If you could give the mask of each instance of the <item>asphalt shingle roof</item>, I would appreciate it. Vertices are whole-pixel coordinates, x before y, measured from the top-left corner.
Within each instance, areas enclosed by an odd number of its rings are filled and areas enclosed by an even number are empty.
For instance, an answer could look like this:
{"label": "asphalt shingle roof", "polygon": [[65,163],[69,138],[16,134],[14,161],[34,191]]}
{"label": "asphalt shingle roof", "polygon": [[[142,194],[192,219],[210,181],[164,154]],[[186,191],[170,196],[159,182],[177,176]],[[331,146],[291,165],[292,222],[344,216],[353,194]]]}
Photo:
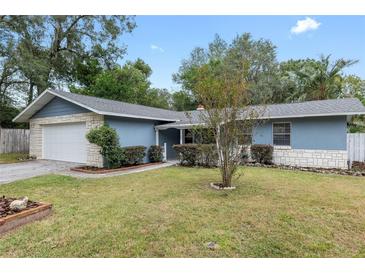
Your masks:
{"label": "asphalt shingle roof", "polygon": [[151,107],[140,105],[132,104],[119,101],[112,100],[89,96],[83,95],[67,92],[56,90],[51,92],[58,94],[71,100],[80,103],[93,109],[102,112],[108,112],[112,114],[122,114],[126,115],[135,116],[149,117],[159,119],[175,121],[183,119],[183,113],[169,110]]}
{"label": "asphalt shingle roof", "polygon": [[[262,119],[275,119],[295,117],[304,117],[327,116],[346,115],[365,114],[365,107],[357,98],[346,98],[342,99],[321,100],[282,104],[274,104],[263,106],[252,106],[252,108],[256,109]],[[179,121],[166,125],[158,126],[164,128],[184,125],[189,124],[197,124],[201,122],[201,118],[200,111],[189,111],[185,117]]]}
{"label": "asphalt shingle roof", "polygon": [[[14,119],[17,122],[27,122],[32,116],[55,96],[68,100],[97,113],[104,115],[127,117],[156,120],[170,122],[171,127],[184,124],[199,123],[201,111],[197,111],[181,112],[139,105],[78,94],[56,90],[49,90],[44,93]],[[348,115],[365,114],[365,108],[361,102],[355,98],[347,98],[343,99],[336,99],[283,104],[277,104],[262,106],[252,106],[252,108],[258,109],[262,118],[278,118],[323,116]]]}

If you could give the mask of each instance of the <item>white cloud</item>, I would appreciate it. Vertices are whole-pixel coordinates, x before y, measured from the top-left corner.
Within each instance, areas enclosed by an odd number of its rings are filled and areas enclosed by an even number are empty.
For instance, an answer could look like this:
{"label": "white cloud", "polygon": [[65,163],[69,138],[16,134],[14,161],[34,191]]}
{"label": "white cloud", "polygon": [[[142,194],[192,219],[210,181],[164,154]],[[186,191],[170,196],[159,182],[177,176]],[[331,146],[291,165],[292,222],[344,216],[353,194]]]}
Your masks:
{"label": "white cloud", "polygon": [[312,30],[316,30],[321,24],[321,23],[309,17],[307,17],[303,20],[299,20],[295,23],[297,24],[291,28],[291,33],[296,34],[298,34],[306,32]]}
{"label": "white cloud", "polygon": [[151,43],[150,48],[153,50],[157,50],[161,52],[162,54],[164,51],[164,49],[156,45],[152,44]]}

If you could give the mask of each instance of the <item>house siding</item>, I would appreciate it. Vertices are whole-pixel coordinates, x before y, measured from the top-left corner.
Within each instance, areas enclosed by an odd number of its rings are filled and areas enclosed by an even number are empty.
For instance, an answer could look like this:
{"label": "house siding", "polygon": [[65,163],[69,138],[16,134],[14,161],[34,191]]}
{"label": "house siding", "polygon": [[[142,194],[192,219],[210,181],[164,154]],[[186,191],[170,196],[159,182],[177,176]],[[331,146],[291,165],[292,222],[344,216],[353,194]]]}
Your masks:
{"label": "house siding", "polygon": [[267,121],[255,128],[253,135],[253,144],[273,144],[272,135],[272,122],[291,122],[291,148],[296,149],[330,150],[346,150],[347,134],[347,124],[345,116],[335,116],[333,117],[316,117],[306,118],[284,119],[273,119]]}
{"label": "house siding", "polygon": [[291,122],[291,144],[289,148],[277,147],[274,146],[273,160],[275,164],[308,167],[337,168],[347,169],[347,124],[345,116],[336,116],[332,117],[319,117],[287,119],[271,119],[256,127],[253,132],[253,144],[268,144],[273,145],[272,126],[273,122]]}
{"label": "house siding", "polygon": [[68,101],[58,97],[55,97],[36,113],[34,114],[32,118],[41,118],[52,117],[77,114],[90,112],[90,110],[88,110]]}
{"label": "house siding", "polygon": [[[155,131],[154,126],[158,124],[158,122],[153,120],[136,119],[132,118],[118,117],[105,116],[105,121],[108,125],[116,130],[118,134],[121,147],[130,146],[134,146],[141,145],[147,147],[147,151],[151,145],[155,145],[156,142],[155,137]],[[147,161],[147,155],[144,160]]]}

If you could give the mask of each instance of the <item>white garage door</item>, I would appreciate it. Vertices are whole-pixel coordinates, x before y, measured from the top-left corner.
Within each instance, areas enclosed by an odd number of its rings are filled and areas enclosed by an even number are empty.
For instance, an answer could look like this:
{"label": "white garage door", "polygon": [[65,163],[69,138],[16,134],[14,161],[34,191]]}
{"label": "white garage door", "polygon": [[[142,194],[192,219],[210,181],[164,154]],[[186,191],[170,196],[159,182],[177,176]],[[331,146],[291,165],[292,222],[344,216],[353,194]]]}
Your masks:
{"label": "white garage door", "polygon": [[86,123],[69,123],[65,124],[43,125],[43,158],[46,159],[75,162],[82,163],[86,163],[87,156],[87,141],[85,136],[86,132]]}

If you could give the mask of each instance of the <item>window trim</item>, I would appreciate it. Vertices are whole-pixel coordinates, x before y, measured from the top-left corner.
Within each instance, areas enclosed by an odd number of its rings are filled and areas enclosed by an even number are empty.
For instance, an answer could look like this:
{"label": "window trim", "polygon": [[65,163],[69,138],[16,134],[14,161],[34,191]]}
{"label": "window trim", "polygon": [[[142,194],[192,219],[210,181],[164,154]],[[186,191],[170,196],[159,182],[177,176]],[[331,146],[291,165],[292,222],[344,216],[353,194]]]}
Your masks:
{"label": "window trim", "polygon": [[[291,148],[292,142],[292,122],[272,122],[272,145],[276,148]],[[290,132],[289,145],[275,145],[274,142],[274,124],[289,124],[290,126]],[[286,134],[281,134],[284,135]]]}

